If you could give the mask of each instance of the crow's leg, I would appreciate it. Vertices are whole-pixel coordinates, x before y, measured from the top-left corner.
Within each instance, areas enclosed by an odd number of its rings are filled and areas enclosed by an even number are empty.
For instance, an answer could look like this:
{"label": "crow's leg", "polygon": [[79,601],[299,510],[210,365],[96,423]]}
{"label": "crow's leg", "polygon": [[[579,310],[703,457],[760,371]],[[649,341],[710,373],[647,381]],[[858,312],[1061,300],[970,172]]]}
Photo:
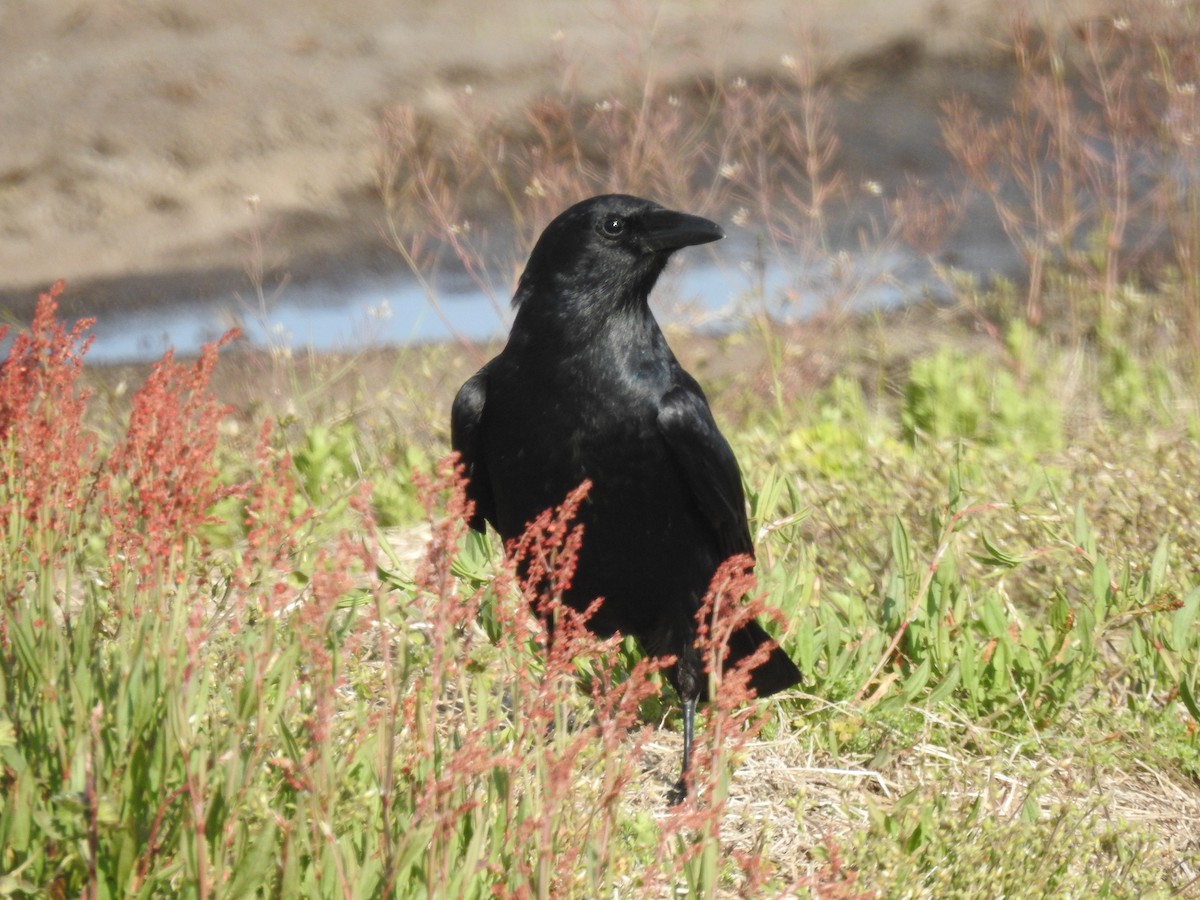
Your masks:
{"label": "crow's leg", "polygon": [[688,781],[690,773],[693,742],[696,704],[696,698],[684,699],[682,704],[684,733],[684,742],[680,777],[676,784],[668,793],[667,797],[669,805],[674,806],[683,802],[688,792]]}
{"label": "crow's leg", "polygon": [[686,798],[691,774],[695,728],[695,715],[698,700],[707,682],[703,665],[690,639],[679,654],[678,660],[668,673],[669,679],[673,682],[682,704],[684,741],[680,779],[667,795],[669,805],[678,805]]}

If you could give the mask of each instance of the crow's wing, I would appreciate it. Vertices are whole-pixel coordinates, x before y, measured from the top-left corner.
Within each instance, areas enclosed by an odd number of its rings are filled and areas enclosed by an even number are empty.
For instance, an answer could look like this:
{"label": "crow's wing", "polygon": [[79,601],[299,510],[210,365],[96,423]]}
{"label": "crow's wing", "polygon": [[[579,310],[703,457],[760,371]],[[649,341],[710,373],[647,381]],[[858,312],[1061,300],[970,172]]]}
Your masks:
{"label": "crow's wing", "polygon": [[453,449],[459,453],[465,476],[468,480],[467,497],[474,503],[474,512],[468,524],[471,528],[481,532],[485,531],[485,521],[495,522],[494,509],[495,505],[482,444],[482,423],[487,392],[487,369],[482,369],[460,387],[453,403],[451,418],[451,444]]}
{"label": "crow's wing", "polygon": [[694,379],[684,373],[682,383],[667,392],[662,399],[658,414],[658,426],[703,516],[713,528],[721,554],[726,557],[741,553],[754,555],[745,506],[745,499],[737,462],[730,446],[718,428],[702,391]]}

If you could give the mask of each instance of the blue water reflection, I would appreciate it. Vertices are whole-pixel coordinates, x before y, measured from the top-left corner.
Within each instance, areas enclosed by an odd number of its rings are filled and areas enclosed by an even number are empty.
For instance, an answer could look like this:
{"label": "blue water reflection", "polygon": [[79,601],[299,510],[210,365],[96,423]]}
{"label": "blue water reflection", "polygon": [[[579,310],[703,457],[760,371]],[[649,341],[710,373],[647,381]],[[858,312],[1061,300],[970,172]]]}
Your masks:
{"label": "blue water reflection", "polygon": [[[89,362],[106,363],[156,359],[170,347],[180,356],[188,356],[235,324],[242,328],[248,340],[259,346],[328,352],[359,350],[365,346],[397,345],[465,339],[476,341],[504,336],[510,320],[506,285],[489,293],[472,285],[448,281],[437,284],[435,303],[415,281],[397,276],[366,276],[349,282],[288,285],[264,310],[254,296],[229,294],[185,305],[166,303],[160,307],[110,312],[100,316],[93,330],[96,340],[88,355]],[[777,267],[758,268],[689,263],[672,266],[653,295],[656,311],[662,321],[685,322],[708,332],[735,327],[748,311],[766,309],[783,319],[803,319],[827,308],[832,303],[855,310],[892,307],[929,291],[932,282],[927,273],[916,271],[914,258],[898,251],[845,261],[823,272],[808,271],[800,274]]]}

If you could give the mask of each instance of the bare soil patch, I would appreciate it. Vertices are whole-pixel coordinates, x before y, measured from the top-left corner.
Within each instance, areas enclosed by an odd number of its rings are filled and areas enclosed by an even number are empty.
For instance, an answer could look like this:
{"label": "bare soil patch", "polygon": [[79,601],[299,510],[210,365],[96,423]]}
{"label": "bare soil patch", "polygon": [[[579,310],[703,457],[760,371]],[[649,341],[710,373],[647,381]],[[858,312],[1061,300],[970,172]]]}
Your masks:
{"label": "bare soil patch", "polygon": [[[571,81],[597,97],[613,85],[629,57],[649,58],[662,77],[684,81],[697,72],[768,72],[814,33],[831,69],[864,59],[904,65],[927,56],[945,58],[985,52],[1011,5],[997,0],[817,0],[802,5],[766,0],[746,4],[677,2],[580,4],[557,0],[478,5],[464,1],[396,4],[375,0],[330,4],[315,0],[269,0],[251,5],[221,0],[199,6],[175,0],[11,0],[0,7],[0,308],[26,315],[39,289],[60,277],[72,282],[63,310],[75,314],[179,300],[243,286],[250,217],[245,198],[260,197],[269,270],[298,279],[339,275],[397,265],[379,234],[380,206],[375,186],[376,127],[382,111],[395,103],[410,103],[440,127],[454,128],[454,95],[470,85],[477,102],[514,116],[530,98]],[[900,166],[915,151],[880,143],[874,152],[880,166]],[[851,79],[845,90],[869,98],[871,82]],[[860,111],[867,120],[887,112],[867,106]]]}

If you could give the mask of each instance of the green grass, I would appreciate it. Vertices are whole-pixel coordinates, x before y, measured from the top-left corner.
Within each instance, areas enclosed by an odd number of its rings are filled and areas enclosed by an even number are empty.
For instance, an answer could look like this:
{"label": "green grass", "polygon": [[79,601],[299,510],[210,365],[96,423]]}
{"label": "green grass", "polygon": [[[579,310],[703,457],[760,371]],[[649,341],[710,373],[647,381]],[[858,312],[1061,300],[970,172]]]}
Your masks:
{"label": "green grass", "polygon": [[[385,388],[345,382],[266,431],[247,454],[254,419],[279,420],[269,406],[206,419],[208,380],[183,366],[152,398],[104,407],[102,376],[84,414],[92,435],[70,513],[28,515],[19,428],[5,432],[9,463],[0,498],[13,511],[5,538],[0,652],[0,895],[427,896],[661,894],[676,887],[709,896],[788,891],[905,896],[1167,896],[1197,876],[1185,853],[1200,805],[1198,524],[1192,374],[1159,348],[1125,348],[1118,368],[1131,383],[1161,387],[1113,392],[1111,347],[1059,343],[1048,331],[1024,330],[980,353],[953,315],[920,310],[842,328],[843,375],[781,397],[762,392],[761,364],[786,373],[797,365],[788,341],[773,342],[775,359],[729,372],[708,386],[745,469],[765,600],[784,614],[784,644],[806,675],[802,691],[761,705],[747,724],[735,709],[712,712],[700,802],[674,813],[662,804],[679,751],[670,711],[633,649],[581,639],[563,659],[544,661],[522,598],[491,543],[465,537],[453,496],[429,473],[445,441],[448,349],[405,350]],[[208,458],[171,457],[175,479],[212,500],[158,534],[131,491],[150,477],[104,475],[160,429],[218,430]],[[741,337],[683,344],[694,363],[747,349]],[[80,396],[84,376],[41,382],[51,404]],[[144,540],[118,530],[117,508],[138,509]],[[906,333],[937,334],[932,352],[909,353]],[[424,425],[397,433],[394,423],[425,415]],[[8,409],[9,423],[42,406]]]}
{"label": "green grass", "polygon": [[[1200,394],[1199,218],[1185,186],[1196,161],[1189,117],[1200,58],[1188,10],[1154,4],[1111,30],[1011,34],[1019,71],[1011,106],[983,119],[964,101],[946,109],[945,136],[967,188],[990,200],[1030,272],[1022,290],[943,272],[951,305],[851,318],[837,309],[864,285],[832,283],[828,315],[797,328],[770,319],[788,299],[763,296],[764,256],[749,261],[749,327],[719,339],[671,335],[684,363],[700,377],[743,467],[757,552],[758,598],[781,613],[781,641],[806,675],[801,689],[759,704],[712,703],[701,726],[695,802],[667,811],[681,740],[654,664],[628,645],[593,640],[564,613],[548,660],[526,597],[494,541],[468,536],[445,456],[452,393],[488,354],[481,348],[427,347],[326,358],[249,351],[138,370],[82,370],[82,336],[54,319],[53,291],[0,370],[0,896],[183,897],[1167,896],[1197,891],[1195,824],[1200,815]],[[566,199],[617,186],[745,224],[776,263],[828,261],[827,215],[857,196],[837,168],[832,89],[803,52],[781,74],[668,82],[639,56],[614,98],[544,97],[515,125],[467,105],[441,150],[413,109],[391,111],[377,160],[390,240],[436,303],[433,274],[450,259],[489,287]],[[881,254],[899,234],[928,251],[957,210],[914,189],[864,209],[882,228]],[[546,520],[534,538],[559,576],[571,562],[570,523]],[[1140,271],[1147,242],[1126,237],[1135,220],[1163,247],[1158,272]],[[501,240],[463,224],[508,209]],[[1094,100],[1084,111],[1067,102],[1076,84]],[[1121,280],[1137,270],[1153,289]]]}

